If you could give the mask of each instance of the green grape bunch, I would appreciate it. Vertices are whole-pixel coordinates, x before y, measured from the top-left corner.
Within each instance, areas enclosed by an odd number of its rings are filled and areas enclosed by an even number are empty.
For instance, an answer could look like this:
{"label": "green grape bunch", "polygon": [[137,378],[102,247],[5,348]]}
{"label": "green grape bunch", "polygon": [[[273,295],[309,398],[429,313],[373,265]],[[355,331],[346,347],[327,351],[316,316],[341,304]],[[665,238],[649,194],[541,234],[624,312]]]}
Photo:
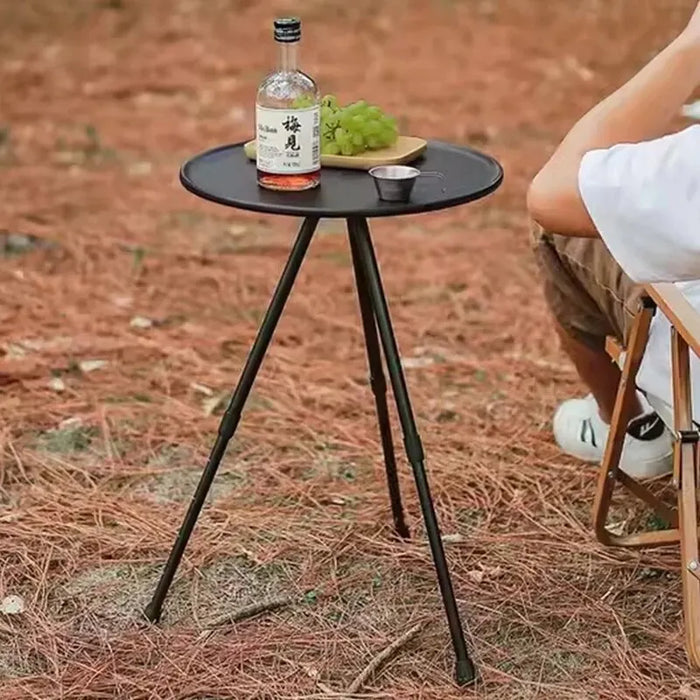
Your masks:
{"label": "green grape bunch", "polygon": [[[334,95],[325,95],[321,101],[321,154],[352,156],[368,150],[376,150],[393,145],[399,136],[395,119],[383,113],[381,109],[362,100],[341,107]],[[294,107],[303,107],[307,104],[295,104]]]}

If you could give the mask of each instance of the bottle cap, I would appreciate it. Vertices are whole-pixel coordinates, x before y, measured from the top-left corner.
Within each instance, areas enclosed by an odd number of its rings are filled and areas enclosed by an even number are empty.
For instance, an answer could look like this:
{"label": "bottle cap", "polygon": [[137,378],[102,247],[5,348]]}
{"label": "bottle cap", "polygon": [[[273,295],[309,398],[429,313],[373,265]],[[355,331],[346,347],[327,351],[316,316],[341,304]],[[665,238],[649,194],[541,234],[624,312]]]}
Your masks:
{"label": "bottle cap", "polygon": [[299,18],[289,17],[291,18],[279,18],[274,21],[274,37],[276,41],[288,43],[300,41],[301,35],[301,22]]}

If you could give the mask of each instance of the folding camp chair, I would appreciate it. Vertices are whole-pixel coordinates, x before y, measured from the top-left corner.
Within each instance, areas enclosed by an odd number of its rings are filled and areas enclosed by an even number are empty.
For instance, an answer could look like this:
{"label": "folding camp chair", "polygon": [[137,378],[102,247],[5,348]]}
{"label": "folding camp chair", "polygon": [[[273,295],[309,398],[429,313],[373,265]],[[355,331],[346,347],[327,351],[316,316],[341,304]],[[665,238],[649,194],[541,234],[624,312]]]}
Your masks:
{"label": "folding camp chair", "polygon": [[[631,547],[663,546],[680,542],[682,580],[687,652],[691,666],[700,668],[700,561],[698,547],[697,459],[699,430],[692,420],[692,397],[690,379],[689,350],[700,356],[700,315],[690,305],[678,288],[672,284],[647,285],[634,321],[627,348],[622,348],[616,340],[608,337],[606,349],[622,371],[606,449],[600,469],[594,508],[595,535],[602,544]],[[672,353],[673,407],[655,397],[647,395],[647,400],[669,428],[674,439],[673,485],[677,492],[677,507],[668,507],[643,484],[618,469],[632,401],[636,390],[636,376],[646,347],[651,320],[657,309],[667,317],[672,326]],[[669,523],[669,529],[625,535],[614,534],[607,526],[607,518],[616,481],[620,483],[650,506],[660,518]]]}

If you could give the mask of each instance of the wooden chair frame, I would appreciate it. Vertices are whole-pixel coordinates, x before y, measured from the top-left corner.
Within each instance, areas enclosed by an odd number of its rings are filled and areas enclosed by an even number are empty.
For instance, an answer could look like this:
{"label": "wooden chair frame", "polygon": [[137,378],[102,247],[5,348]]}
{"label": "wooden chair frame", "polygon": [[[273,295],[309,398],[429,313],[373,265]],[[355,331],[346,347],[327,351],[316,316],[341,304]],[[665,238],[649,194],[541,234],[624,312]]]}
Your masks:
{"label": "wooden chair frame", "polygon": [[[690,379],[689,351],[700,356],[700,317],[674,284],[647,285],[634,321],[627,348],[623,350],[616,340],[608,338],[606,350],[621,367],[622,375],[618,390],[604,457],[600,468],[593,512],[596,537],[605,545],[632,547],[664,546],[680,542],[681,568],[687,651],[690,663],[694,668],[700,668],[700,557],[698,545],[698,505],[696,496],[698,485],[698,430],[692,420],[692,397]],[[630,411],[630,406],[636,391],[636,377],[647,343],[651,320],[657,308],[667,317],[672,327],[673,424],[669,426],[674,439],[673,485],[677,491],[677,507],[672,508],[664,504],[642,483],[618,469]],[[612,533],[606,525],[613,492],[617,481],[645,502],[670,525],[669,529],[622,536]]]}

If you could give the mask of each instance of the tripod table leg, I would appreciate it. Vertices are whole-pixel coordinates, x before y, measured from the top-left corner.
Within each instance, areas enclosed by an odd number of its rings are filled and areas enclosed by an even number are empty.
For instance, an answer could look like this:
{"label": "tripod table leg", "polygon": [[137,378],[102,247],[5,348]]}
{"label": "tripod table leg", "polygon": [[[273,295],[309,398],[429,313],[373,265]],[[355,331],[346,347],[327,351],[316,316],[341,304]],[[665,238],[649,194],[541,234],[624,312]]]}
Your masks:
{"label": "tripod table leg", "polygon": [[160,619],[163,603],[181,560],[190,537],[229,442],[235,433],[245,404],[265,355],[318,223],[318,218],[306,218],[302,225],[251,350],[234,393],[222,419],[216,440],[166,564],[151,600],[144,612],[149,621],[156,622]]}
{"label": "tripod table leg", "polygon": [[384,458],[386,475],[395,530],[400,537],[409,539],[410,533],[406,523],[402,504],[386,395],[387,387],[382,365],[381,354],[374,315],[365,276],[359,261],[354,222],[348,219],[348,228],[354,271],[365,340],[370,376],[370,382],[375,401]]}
{"label": "tripod table leg", "polygon": [[376,318],[403,431],[406,453],[413,469],[418,494],[447,618],[456,657],[456,680],[462,686],[475,680],[476,672],[467,650],[436,515],[430,491],[424,464],[425,458],[421,440],[417,430],[402,367],[397,343],[395,338],[368,227],[366,219],[357,219],[353,221],[360,265],[368,282],[371,300]]}

